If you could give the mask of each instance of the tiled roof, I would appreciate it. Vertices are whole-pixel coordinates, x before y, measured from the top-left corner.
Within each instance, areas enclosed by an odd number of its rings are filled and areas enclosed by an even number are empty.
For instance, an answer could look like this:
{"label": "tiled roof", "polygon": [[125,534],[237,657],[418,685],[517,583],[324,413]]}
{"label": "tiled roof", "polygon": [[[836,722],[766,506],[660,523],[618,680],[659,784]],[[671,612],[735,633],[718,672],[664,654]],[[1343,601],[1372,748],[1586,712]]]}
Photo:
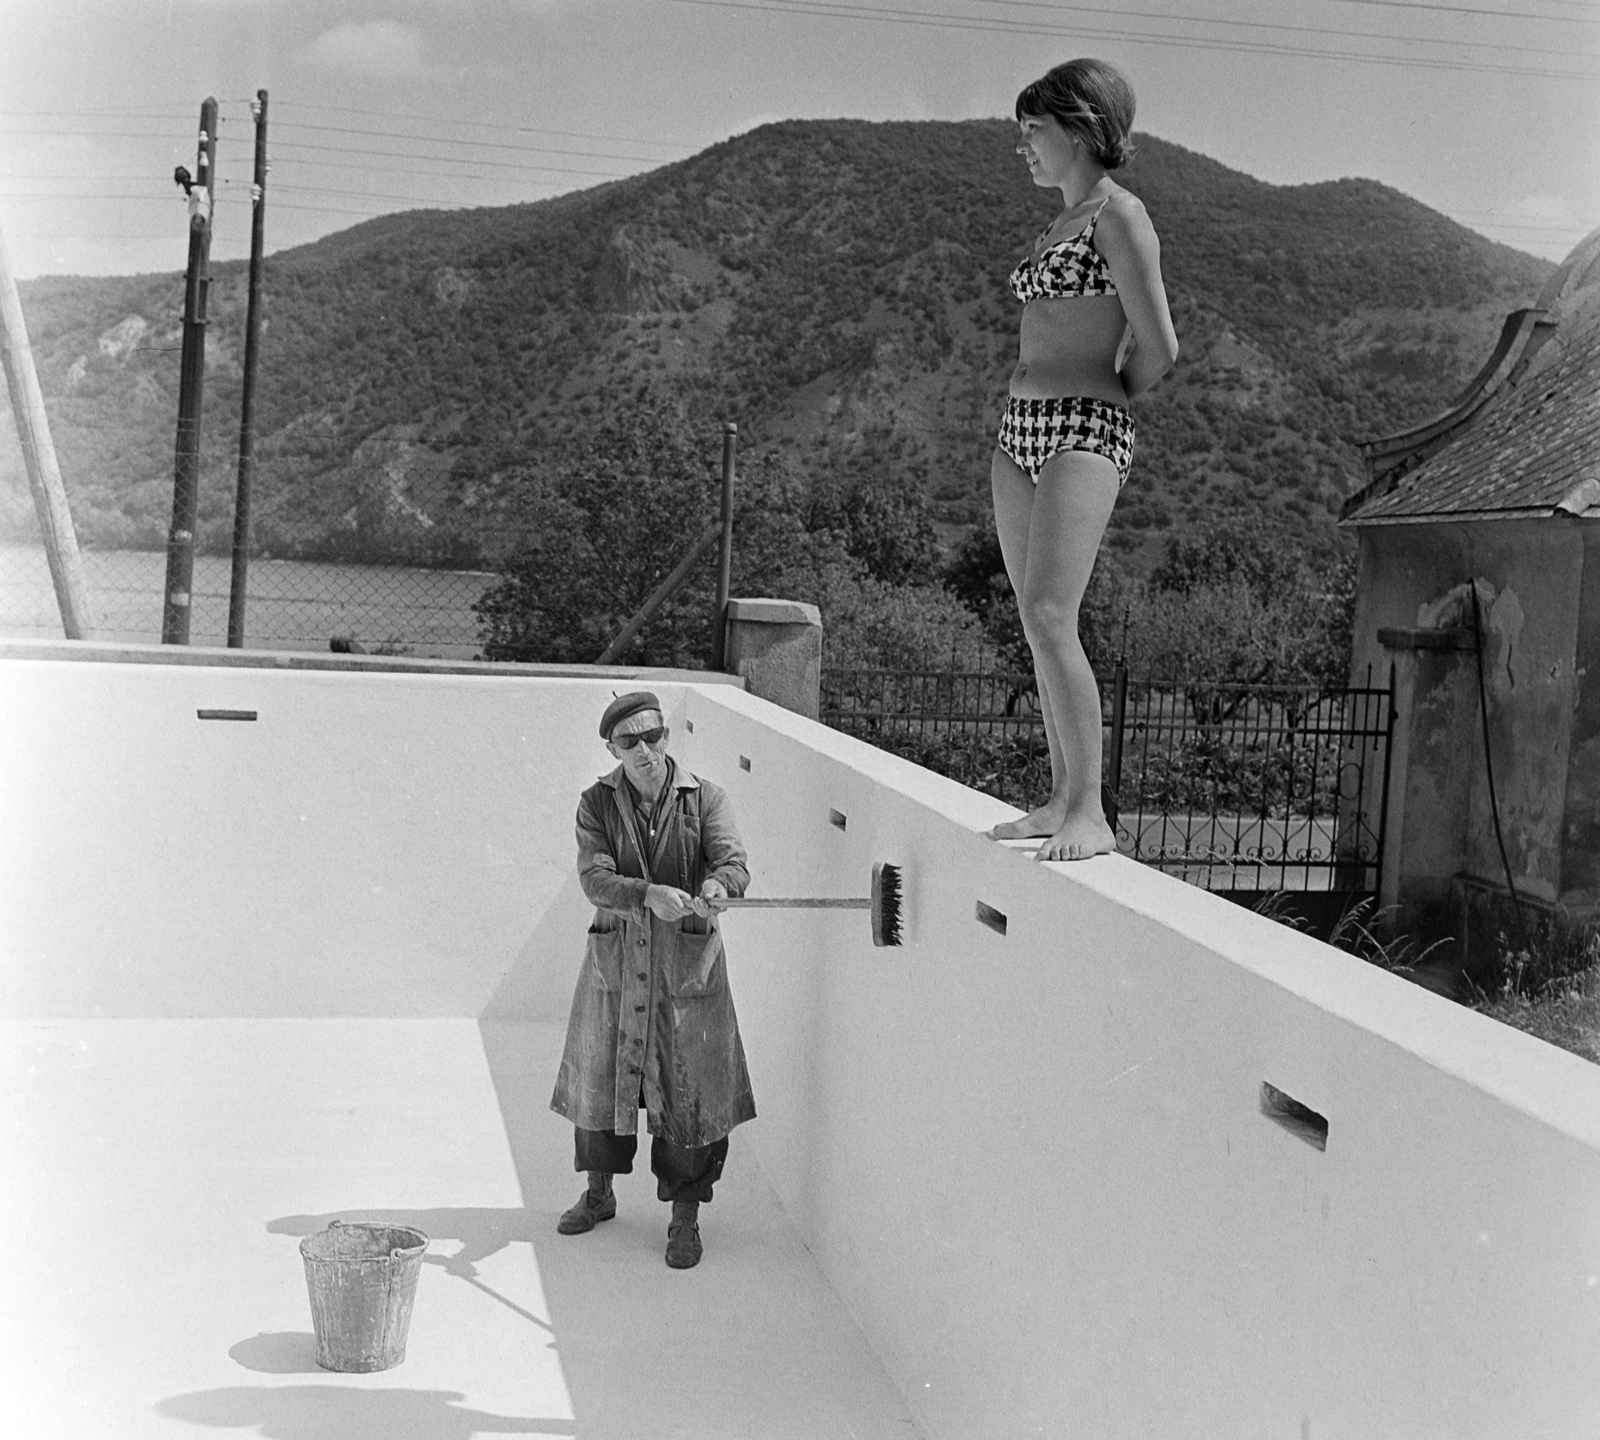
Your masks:
{"label": "tiled roof", "polygon": [[[1349,504],[1345,523],[1363,524],[1502,513],[1552,513],[1563,500],[1579,514],[1600,498],[1600,267],[1590,261],[1568,277],[1568,286],[1546,314],[1556,324],[1534,340],[1525,366],[1478,406],[1463,406],[1459,423],[1441,439],[1435,426],[1427,455],[1423,445],[1424,429],[1417,430],[1418,450],[1427,456],[1408,470],[1401,466],[1380,476]],[[1569,498],[1585,480],[1592,482],[1576,508]],[[1396,441],[1375,442],[1393,452]]]}

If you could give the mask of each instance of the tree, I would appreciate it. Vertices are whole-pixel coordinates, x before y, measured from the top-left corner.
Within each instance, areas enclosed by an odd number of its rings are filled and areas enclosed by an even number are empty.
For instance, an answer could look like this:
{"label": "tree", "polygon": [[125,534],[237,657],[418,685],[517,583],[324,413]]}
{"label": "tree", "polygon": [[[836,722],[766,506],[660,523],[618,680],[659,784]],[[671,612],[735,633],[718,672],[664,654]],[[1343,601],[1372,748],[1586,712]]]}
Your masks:
{"label": "tree", "polygon": [[[1008,665],[1024,672],[1032,671],[1032,657],[1005,565],[993,518],[991,513],[969,531],[943,569],[943,578],[950,591],[980,618],[991,641]],[[1099,672],[1108,671],[1122,652],[1123,615],[1138,586],[1117,556],[1106,547],[1101,549],[1080,607],[1079,632],[1091,665]]]}
{"label": "tree", "polygon": [[1148,583],[1151,591],[1184,594],[1204,588],[1223,587],[1238,579],[1263,599],[1296,582],[1306,562],[1304,547],[1253,518],[1229,517],[1207,525],[1192,533],[1169,537],[1163,559],[1151,572]]}
{"label": "tree", "polygon": [[1221,684],[1338,687],[1347,681],[1355,592],[1355,561],[1349,551],[1318,557],[1281,534],[1243,520],[1228,520],[1206,528],[1193,538],[1174,537],[1131,611],[1132,648],[1139,668],[1150,674]]}
{"label": "tree", "polygon": [[807,528],[814,531],[830,530],[838,534],[845,550],[863,565],[870,577],[891,585],[924,584],[938,580],[940,550],[925,495],[910,476],[892,469],[870,478],[858,478],[847,484],[823,480],[814,487],[808,508]]}
{"label": "tree", "polygon": [[[515,478],[519,496],[517,523],[528,538],[505,561],[502,580],[477,602],[487,659],[591,663],[678,562],[713,518],[717,480],[711,456],[697,453],[680,413],[666,403],[648,397],[633,413],[597,427],[582,458],[550,475],[526,470]],[[703,664],[708,650],[711,592],[699,573],[642,628],[626,658],[675,665]]]}
{"label": "tree", "polygon": [[[718,456],[696,441],[680,409],[648,396],[631,412],[597,428],[583,457],[552,474],[526,470],[517,477],[519,501],[515,522],[528,538],[504,562],[501,579],[477,604],[486,659],[587,663],[597,658],[713,519],[719,502]],[[903,573],[920,540],[915,505],[899,500],[887,505],[848,495],[815,500],[774,450],[741,460],[736,493],[732,581],[735,594],[780,596],[819,605],[831,664],[924,664],[930,657],[975,656],[981,633],[977,620],[939,585],[905,585],[882,577]],[[708,556],[632,641],[622,658],[634,663],[700,667],[707,661],[714,594],[714,562]]]}

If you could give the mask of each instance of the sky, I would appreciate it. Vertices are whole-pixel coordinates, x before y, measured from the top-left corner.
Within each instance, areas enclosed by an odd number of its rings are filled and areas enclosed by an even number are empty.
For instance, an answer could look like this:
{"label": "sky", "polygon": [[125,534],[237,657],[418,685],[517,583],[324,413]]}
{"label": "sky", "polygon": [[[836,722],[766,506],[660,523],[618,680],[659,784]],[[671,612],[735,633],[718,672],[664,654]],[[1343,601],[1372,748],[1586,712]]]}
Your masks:
{"label": "sky", "polygon": [[214,259],[248,255],[254,93],[268,90],[267,250],[286,248],[393,210],[523,203],[650,169],[772,120],[795,118],[954,119],[1011,115],[1016,91],[1062,59],[1092,54],[1121,66],[1138,92],[1138,128],[1277,185],[1362,176],[1389,184],[1490,238],[1557,260],[1600,223],[1600,0],[1132,0],[1070,6],[1041,0],[244,0],[0,0],[0,227],[17,276],[180,271],[187,260],[187,217],[173,167],[195,168],[200,103],[210,94],[220,105]]}

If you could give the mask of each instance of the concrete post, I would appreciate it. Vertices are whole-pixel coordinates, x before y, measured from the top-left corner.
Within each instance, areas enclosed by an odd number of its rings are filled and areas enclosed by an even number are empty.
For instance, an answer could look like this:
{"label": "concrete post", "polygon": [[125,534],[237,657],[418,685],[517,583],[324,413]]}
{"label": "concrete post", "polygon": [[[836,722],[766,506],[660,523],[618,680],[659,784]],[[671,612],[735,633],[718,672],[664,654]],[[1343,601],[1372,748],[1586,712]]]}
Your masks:
{"label": "concrete post", "polygon": [[812,719],[819,718],[822,635],[821,615],[816,605],[774,598],[744,598],[727,602],[726,671],[744,677],[750,692]]}

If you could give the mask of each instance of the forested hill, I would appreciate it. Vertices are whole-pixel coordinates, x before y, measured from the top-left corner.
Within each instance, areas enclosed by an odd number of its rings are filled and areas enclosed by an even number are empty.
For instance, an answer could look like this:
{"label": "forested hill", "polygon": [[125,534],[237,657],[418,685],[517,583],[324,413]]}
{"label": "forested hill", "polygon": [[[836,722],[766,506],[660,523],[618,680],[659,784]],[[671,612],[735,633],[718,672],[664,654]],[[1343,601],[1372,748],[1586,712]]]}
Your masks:
{"label": "forested hill", "polygon": [[[1018,310],[1004,277],[1054,208],[1017,159],[1011,122],[824,122],[771,124],[650,173],[531,206],[393,215],[269,258],[258,424],[258,538],[272,553],[469,560],[504,549],[509,492],[580,452],[595,421],[653,390],[681,400],[714,449],[719,420],[737,420],[744,445],[777,449],[801,475],[914,479],[950,524],[973,519],[986,503],[988,457],[1015,345]],[[1551,265],[1481,238],[1396,191],[1366,180],[1274,187],[1155,137],[1141,137],[1139,158],[1118,178],[1143,198],[1157,226],[1182,352],[1177,371],[1139,404],[1136,472],[1115,513],[1113,544],[1143,556],[1172,528],[1243,509],[1320,543],[1360,470],[1351,439],[1394,429],[1440,408],[1482,363],[1506,310],[1531,301]],[[24,303],[79,528],[91,543],[160,545],[169,516],[182,275],[49,279],[24,285]],[[217,266],[210,307],[201,542],[224,549],[229,535],[244,315],[244,267]],[[0,522],[22,526],[28,505],[14,446],[0,443]]]}

